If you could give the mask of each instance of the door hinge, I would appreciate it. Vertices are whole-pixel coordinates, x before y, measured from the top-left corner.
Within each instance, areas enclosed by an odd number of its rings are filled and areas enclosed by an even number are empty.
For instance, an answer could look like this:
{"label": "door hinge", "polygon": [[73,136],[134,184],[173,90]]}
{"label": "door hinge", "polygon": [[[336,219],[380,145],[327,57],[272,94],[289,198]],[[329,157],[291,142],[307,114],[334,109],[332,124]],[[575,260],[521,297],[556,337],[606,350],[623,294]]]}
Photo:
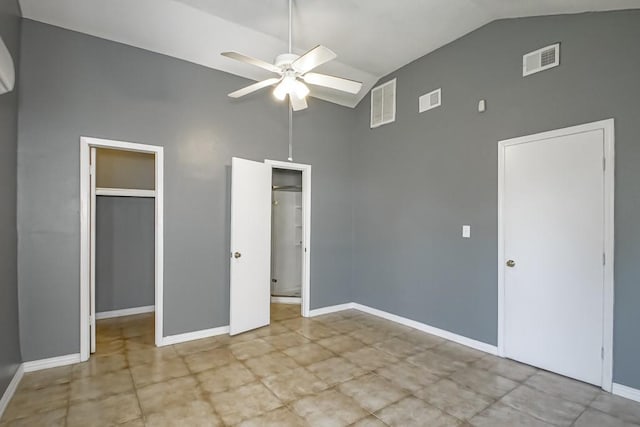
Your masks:
{"label": "door hinge", "polygon": [[601,347],[601,359],[604,360],[605,351],[604,347]]}
{"label": "door hinge", "polygon": [[91,176],[95,175],[95,165],[91,164],[93,165],[90,165],[89,172]]}
{"label": "door hinge", "polygon": [[606,255],[604,252],[602,255],[602,260],[603,266],[606,265]]}
{"label": "door hinge", "polygon": [[91,315],[89,317],[89,324],[91,327],[94,323],[94,317],[95,316]]}
{"label": "door hinge", "polygon": [[606,158],[603,158],[603,171],[606,171]]}

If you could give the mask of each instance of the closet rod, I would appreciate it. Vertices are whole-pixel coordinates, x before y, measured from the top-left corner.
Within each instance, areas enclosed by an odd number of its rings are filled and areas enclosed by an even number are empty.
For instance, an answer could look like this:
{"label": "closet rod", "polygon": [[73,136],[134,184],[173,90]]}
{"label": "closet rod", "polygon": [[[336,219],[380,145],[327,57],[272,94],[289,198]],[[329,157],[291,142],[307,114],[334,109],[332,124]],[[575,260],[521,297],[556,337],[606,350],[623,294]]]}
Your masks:
{"label": "closet rod", "polygon": [[297,190],[302,191],[302,186],[290,185],[283,185],[281,186],[272,186],[272,188],[274,191],[283,190]]}

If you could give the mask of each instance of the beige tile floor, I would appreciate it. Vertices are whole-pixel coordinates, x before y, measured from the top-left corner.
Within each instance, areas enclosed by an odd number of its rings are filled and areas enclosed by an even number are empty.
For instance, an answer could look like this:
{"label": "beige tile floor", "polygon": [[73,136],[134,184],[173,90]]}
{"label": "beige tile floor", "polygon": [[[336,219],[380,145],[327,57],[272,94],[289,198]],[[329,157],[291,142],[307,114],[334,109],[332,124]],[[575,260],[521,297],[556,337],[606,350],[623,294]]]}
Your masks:
{"label": "beige tile floor", "polygon": [[610,395],[588,385],[493,356],[356,311],[347,311],[309,319],[299,317],[299,306],[273,305],[271,326],[235,337],[223,336],[160,348],[153,346],[153,316],[147,315],[101,321],[98,325],[98,352],[86,363],[27,374],[0,422],[0,426],[102,426],[111,425],[138,426],[305,426],[548,426],[605,427],[640,425],[640,404]]}

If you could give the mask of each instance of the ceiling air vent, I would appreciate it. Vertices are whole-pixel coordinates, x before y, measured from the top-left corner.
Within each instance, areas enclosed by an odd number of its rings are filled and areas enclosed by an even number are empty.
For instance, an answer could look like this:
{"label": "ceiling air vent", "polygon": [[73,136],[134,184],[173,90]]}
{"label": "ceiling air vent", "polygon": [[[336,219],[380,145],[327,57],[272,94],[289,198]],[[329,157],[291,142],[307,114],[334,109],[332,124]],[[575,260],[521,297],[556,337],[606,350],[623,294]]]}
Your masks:
{"label": "ceiling air vent", "polygon": [[558,66],[560,61],[560,43],[551,45],[527,54],[523,55],[523,76],[526,76]]}
{"label": "ceiling air vent", "polygon": [[395,121],[396,109],[396,78],[390,81],[378,86],[371,91],[371,129]]}
{"label": "ceiling air vent", "polygon": [[419,97],[419,112],[421,113],[426,111],[441,106],[441,88],[438,89],[426,94]]}

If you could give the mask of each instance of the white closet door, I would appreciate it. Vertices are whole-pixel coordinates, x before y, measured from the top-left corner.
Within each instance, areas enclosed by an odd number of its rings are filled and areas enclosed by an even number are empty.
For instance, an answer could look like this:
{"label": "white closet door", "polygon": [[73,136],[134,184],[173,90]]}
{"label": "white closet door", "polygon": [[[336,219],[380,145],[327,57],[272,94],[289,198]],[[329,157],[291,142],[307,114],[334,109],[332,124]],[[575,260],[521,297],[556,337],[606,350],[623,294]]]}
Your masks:
{"label": "white closet door", "polygon": [[604,174],[603,169],[604,141],[603,130],[594,130],[508,146],[505,151],[504,199],[505,249],[504,269],[505,291],[505,350],[507,357],[590,383],[601,385],[603,366],[602,354],[603,340],[604,268],[603,264],[604,242]]}
{"label": "white closet door", "polygon": [[232,158],[231,211],[231,254],[230,277],[230,334],[233,335],[264,326],[270,323],[270,274],[271,218],[271,167],[265,164],[238,158]]}

